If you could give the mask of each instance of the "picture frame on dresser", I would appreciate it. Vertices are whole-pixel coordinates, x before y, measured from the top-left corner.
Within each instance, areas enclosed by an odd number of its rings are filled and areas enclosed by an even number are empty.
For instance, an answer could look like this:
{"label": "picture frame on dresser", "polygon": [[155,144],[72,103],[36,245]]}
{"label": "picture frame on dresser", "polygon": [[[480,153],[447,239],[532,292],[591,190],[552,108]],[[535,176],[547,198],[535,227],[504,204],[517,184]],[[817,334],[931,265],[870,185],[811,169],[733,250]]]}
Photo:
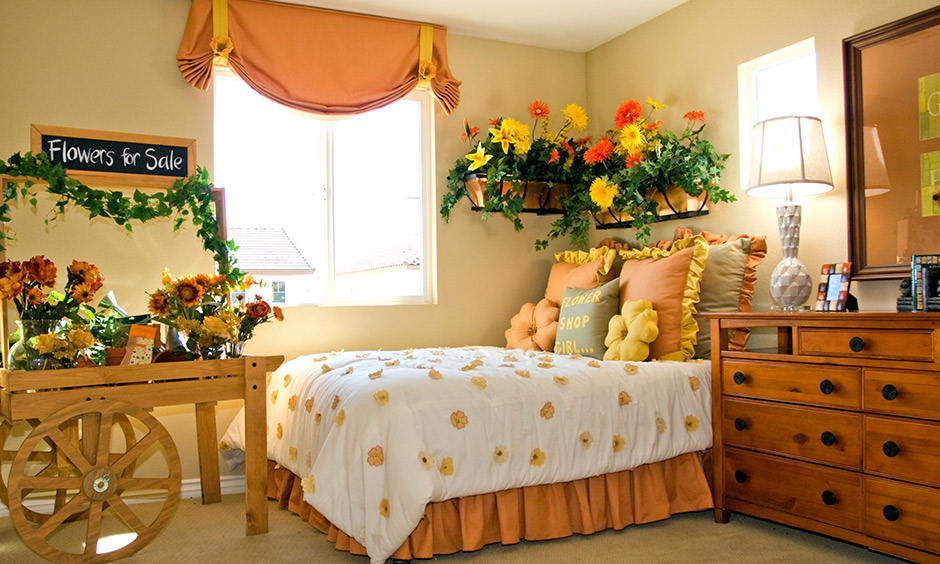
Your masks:
{"label": "picture frame on dresser", "polygon": [[820,281],[817,292],[815,311],[846,311],[846,306],[849,295],[849,288],[851,276],[851,262],[823,264],[820,273]]}

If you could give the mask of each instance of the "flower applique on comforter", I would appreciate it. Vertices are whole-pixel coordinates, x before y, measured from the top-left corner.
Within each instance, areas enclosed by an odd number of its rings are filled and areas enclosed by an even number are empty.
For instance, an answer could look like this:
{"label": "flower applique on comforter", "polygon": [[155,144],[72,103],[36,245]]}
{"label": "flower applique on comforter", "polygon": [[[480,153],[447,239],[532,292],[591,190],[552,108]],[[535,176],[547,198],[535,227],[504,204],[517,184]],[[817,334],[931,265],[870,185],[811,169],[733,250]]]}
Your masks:
{"label": "flower applique on comforter", "polygon": [[[706,362],[622,362],[491,347],[462,348],[328,353],[300,357],[282,365],[268,380],[267,431],[268,457],[302,478],[305,500],[343,531],[364,545],[373,563],[382,562],[404,542],[418,524],[429,502],[533,485],[563,482],[620,471],[711,447],[710,365]],[[244,418],[240,412],[222,439],[223,456],[231,466],[242,461]]]}

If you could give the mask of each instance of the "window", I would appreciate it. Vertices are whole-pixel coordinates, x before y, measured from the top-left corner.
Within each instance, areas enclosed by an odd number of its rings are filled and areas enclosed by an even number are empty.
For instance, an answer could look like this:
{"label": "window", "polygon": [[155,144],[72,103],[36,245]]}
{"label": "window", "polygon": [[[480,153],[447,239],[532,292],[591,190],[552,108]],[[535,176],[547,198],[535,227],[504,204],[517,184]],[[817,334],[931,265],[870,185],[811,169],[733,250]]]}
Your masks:
{"label": "window", "polygon": [[272,302],[279,304],[286,303],[286,282],[281,280],[271,281]]}
{"label": "window", "polygon": [[[740,155],[751,155],[752,127],[759,121],[776,117],[797,115],[818,116],[818,96],[815,47],[813,37],[742,64],[738,66],[739,99]],[[747,186],[750,164],[746,157],[741,159],[741,185]]]}
{"label": "window", "polygon": [[[389,304],[430,303],[434,302],[433,225],[433,101],[427,92],[416,91],[402,100],[366,114],[340,120],[328,120],[279,105],[254,92],[242,80],[225,70],[216,68],[215,80],[214,184],[225,188],[227,224],[237,246],[238,267],[260,278],[277,276],[283,283],[281,293],[285,304]],[[290,281],[291,291],[287,296],[285,279]]]}

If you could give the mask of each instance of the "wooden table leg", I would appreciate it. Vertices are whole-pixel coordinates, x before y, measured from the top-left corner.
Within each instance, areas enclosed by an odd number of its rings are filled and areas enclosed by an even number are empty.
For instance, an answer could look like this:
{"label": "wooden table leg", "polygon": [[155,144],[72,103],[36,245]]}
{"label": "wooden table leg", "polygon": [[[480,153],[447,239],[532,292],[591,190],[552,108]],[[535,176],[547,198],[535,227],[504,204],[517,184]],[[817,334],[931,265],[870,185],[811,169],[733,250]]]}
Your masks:
{"label": "wooden table leg", "polygon": [[245,423],[246,535],[262,534],[268,532],[267,493],[266,403],[265,388],[266,367],[259,359],[246,358]]}
{"label": "wooden table leg", "polygon": [[198,446],[202,502],[204,504],[216,503],[221,501],[221,494],[216,416],[215,402],[195,404],[197,442]]}

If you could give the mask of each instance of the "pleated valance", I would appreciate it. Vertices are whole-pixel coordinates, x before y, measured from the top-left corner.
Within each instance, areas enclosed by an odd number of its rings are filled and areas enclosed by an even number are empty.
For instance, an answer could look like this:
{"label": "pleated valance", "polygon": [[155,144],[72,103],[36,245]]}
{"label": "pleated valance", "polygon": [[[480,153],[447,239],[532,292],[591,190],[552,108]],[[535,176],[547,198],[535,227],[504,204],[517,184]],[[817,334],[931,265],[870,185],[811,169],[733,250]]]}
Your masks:
{"label": "pleated valance", "polygon": [[[216,9],[213,23],[213,0],[193,0],[177,56],[178,65],[183,76],[193,86],[207,90],[211,82],[213,61],[217,55],[254,90],[275,101],[296,109],[326,115],[354,115],[379,108],[402,98],[418,86],[426,85],[447,114],[458,105],[460,82],[451,75],[446,56],[446,29],[417,23],[258,0],[227,0],[227,13]],[[425,49],[419,49],[422,33],[425,37]],[[220,25],[224,36],[217,37]],[[426,59],[419,64],[419,53]]]}

